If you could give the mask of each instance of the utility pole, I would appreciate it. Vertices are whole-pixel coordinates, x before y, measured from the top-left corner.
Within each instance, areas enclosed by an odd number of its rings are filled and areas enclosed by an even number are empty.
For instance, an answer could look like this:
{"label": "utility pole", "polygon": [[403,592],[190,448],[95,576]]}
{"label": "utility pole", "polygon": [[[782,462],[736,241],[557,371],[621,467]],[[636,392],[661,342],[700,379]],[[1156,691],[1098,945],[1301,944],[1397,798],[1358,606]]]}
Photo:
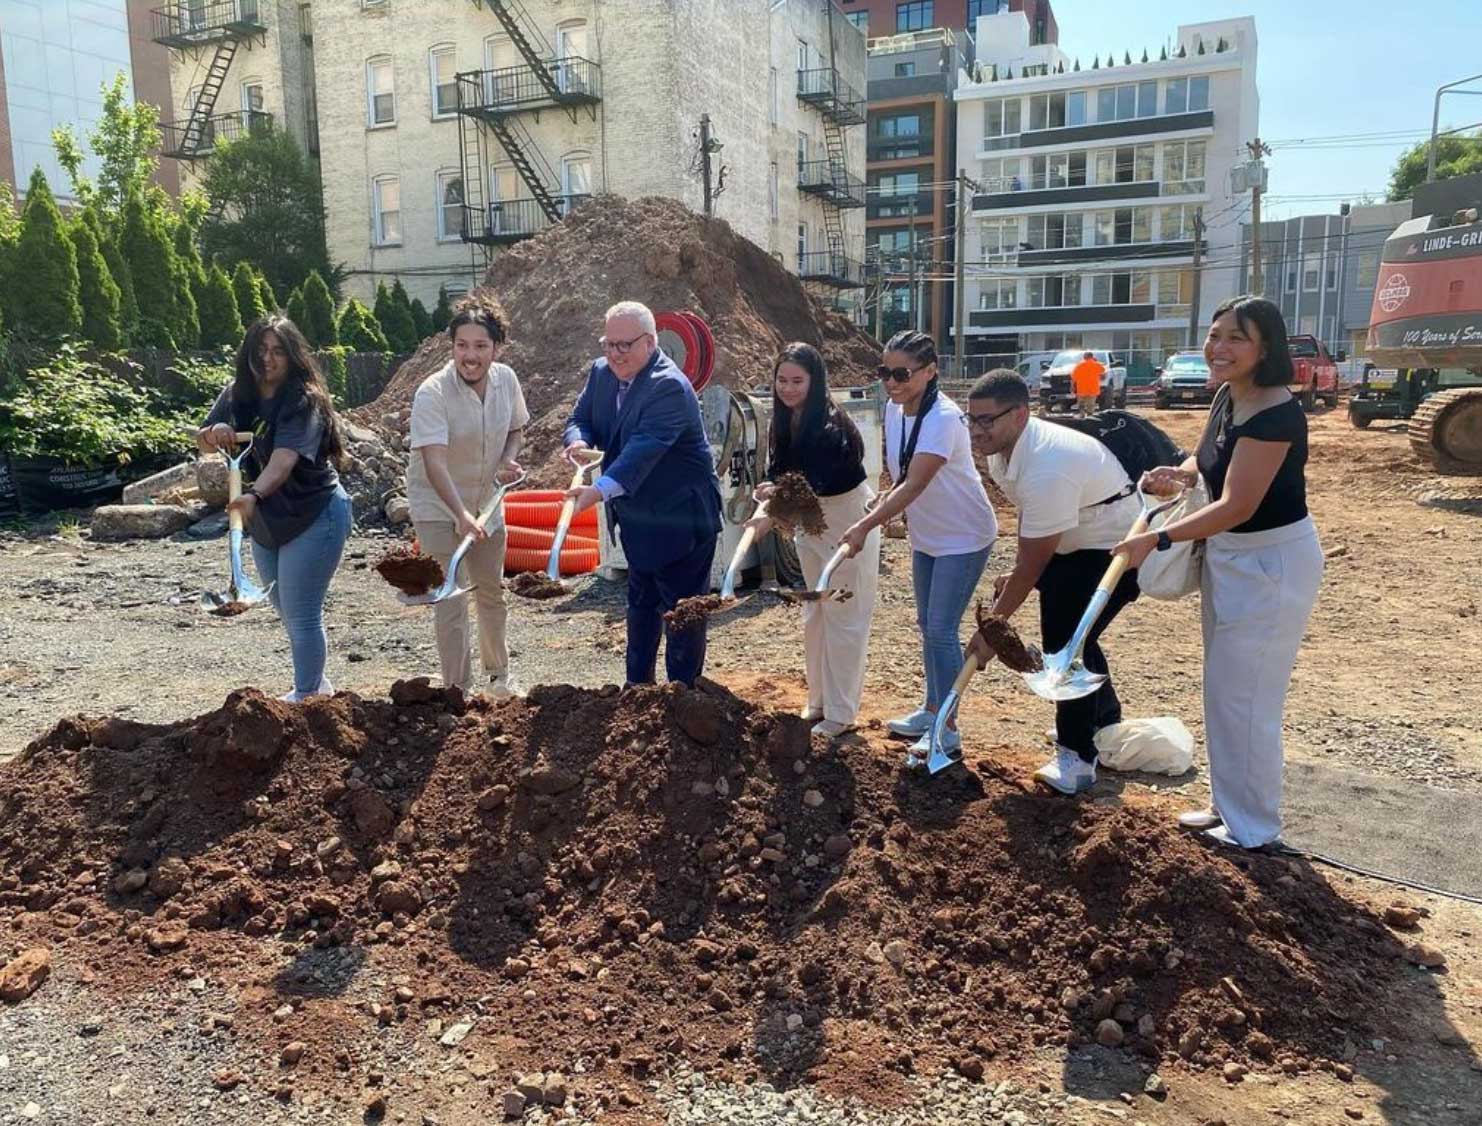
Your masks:
{"label": "utility pole", "polygon": [[1189,325],[1189,334],[1188,345],[1191,350],[1198,347],[1200,303],[1202,271],[1202,242],[1204,229],[1201,207],[1196,209],[1194,220],[1194,241],[1192,267],[1193,273]]}
{"label": "utility pole", "polygon": [[704,203],[704,213],[708,218],[713,216],[714,197],[712,188],[711,135],[711,124],[708,113],[702,113],[700,120],[700,140]]}
{"label": "utility pole", "polygon": [[885,339],[883,335],[883,313],[887,292],[888,269],[885,257],[882,253],[879,257],[875,301],[875,338],[883,343]]}
{"label": "utility pole", "polygon": [[965,378],[965,332],[967,325],[965,282],[967,196],[969,189],[977,186],[967,176],[964,170],[959,169],[956,185],[956,225],[954,241],[954,340],[955,379]]}
{"label": "utility pole", "polygon": [[1246,144],[1251,156],[1251,163],[1246,166],[1251,176],[1252,206],[1252,251],[1251,292],[1258,296],[1263,294],[1261,254],[1261,214],[1260,207],[1264,175],[1264,166],[1261,161],[1262,155],[1270,155],[1271,149],[1258,137]]}
{"label": "utility pole", "polygon": [[917,252],[916,214],[920,196],[913,195],[912,199],[909,229],[909,314],[909,323],[920,332],[919,299],[917,288],[917,277],[918,271]]}

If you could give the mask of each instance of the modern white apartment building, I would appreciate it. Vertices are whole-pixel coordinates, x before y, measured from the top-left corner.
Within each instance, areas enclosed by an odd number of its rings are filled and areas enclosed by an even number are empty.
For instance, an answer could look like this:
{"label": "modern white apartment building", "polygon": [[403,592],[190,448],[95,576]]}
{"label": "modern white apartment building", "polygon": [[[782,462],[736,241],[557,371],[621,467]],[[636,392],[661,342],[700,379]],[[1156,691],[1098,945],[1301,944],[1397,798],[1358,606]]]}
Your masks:
{"label": "modern white apartment building", "polygon": [[[725,180],[713,212],[810,281],[837,296],[862,286],[864,177],[865,38],[836,11],[813,0],[305,0],[178,0],[167,7],[179,22],[214,26],[212,47],[180,52],[221,107],[240,99],[246,117],[213,130],[249,128],[266,113],[303,137],[321,159],[330,258],[348,267],[348,293],[367,298],[380,280],[401,279],[411,295],[431,304],[440,286],[462,291],[482,278],[488,255],[545,229],[595,193],[676,197],[700,212],[705,191],[698,170],[701,115],[709,118],[715,181]],[[237,44],[231,58],[218,59],[216,41]]]}
{"label": "modern white apartment building", "polygon": [[978,19],[976,81],[956,89],[959,159],[981,183],[967,233],[967,353],[988,357],[1071,347],[1105,348],[1127,356],[1130,376],[1146,375],[1167,353],[1189,344],[1196,216],[1204,223],[1199,313],[1201,318],[1237,286],[1244,197],[1231,195],[1230,171],[1247,158],[1246,141],[1258,135],[1257,38],[1253,19],[1243,18],[1180,26],[1171,45],[1107,59],[1073,58],[1055,44],[1032,45],[1023,13],[1003,12]]}

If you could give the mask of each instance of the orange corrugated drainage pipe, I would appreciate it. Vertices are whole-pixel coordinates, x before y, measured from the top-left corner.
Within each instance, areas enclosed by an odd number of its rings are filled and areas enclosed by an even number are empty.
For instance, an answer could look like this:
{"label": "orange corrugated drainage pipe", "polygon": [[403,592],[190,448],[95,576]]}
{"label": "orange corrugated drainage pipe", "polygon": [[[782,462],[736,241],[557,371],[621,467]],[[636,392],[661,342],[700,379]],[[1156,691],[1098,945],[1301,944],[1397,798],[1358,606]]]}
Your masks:
{"label": "orange corrugated drainage pipe", "polygon": [[[563,500],[544,502],[514,504],[506,502],[504,512],[506,524],[529,528],[554,528],[559,521]],[[586,529],[593,530],[597,529],[597,513],[594,507],[574,516],[570,527],[575,530]]]}
{"label": "orange corrugated drainage pipe", "polygon": [[[560,556],[560,574],[565,575],[585,574],[595,570],[601,561],[598,547],[571,547],[573,540],[569,539]],[[520,548],[511,548],[506,550],[504,569],[507,575],[528,571],[543,572],[548,566],[550,553],[548,548],[544,550]]]}
{"label": "orange corrugated drainage pipe", "polygon": [[543,490],[530,489],[509,491],[505,496],[505,504],[537,503],[555,501],[560,502],[564,500],[565,494],[564,490],[556,489],[549,489]]}
{"label": "orange corrugated drainage pipe", "polygon": [[[507,549],[543,550],[548,553],[554,541],[554,529],[534,528],[506,523],[506,544]],[[568,534],[563,549],[572,548],[587,550],[596,550],[599,544],[596,538]]]}

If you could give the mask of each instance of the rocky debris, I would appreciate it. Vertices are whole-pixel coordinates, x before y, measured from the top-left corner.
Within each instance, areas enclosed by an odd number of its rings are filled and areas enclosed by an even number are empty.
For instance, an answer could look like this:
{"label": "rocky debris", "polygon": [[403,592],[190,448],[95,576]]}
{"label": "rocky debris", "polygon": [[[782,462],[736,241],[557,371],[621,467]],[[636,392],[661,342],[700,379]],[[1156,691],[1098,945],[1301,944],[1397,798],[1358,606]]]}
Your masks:
{"label": "rocky debris", "polygon": [[17,1003],[30,997],[49,978],[51,971],[51,955],[49,950],[39,947],[30,947],[0,967],[0,1001]]}
{"label": "rocky debris", "polygon": [[[393,425],[378,427],[363,425],[354,420],[355,411],[340,414],[342,438],[346,451],[346,463],[341,471],[341,482],[352,499],[353,509],[357,522],[386,517],[391,524],[404,523],[409,519],[409,509],[397,508],[402,520],[391,520],[392,512],[386,511],[390,500],[404,489],[407,457],[405,437],[410,413],[408,409],[399,413],[390,411]],[[404,496],[399,496],[402,506],[407,505]]]}
{"label": "rocky debris", "polygon": [[143,503],[100,506],[93,511],[90,527],[91,538],[96,541],[118,541],[132,539],[161,539],[185,530],[194,522],[198,514],[181,505]]}
{"label": "rocky debris", "polygon": [[190,876],[190,867],[179,857],[166,857],[158,862],[147,878],[149,890],[160,899],[168,899],[180,892],[184,887]]}
{"label": "rocky debris", "polygon": [[1424,943],[1415,943],[1405,947],[1404,956],[1407,961],[1416,966],[1431,969],[1445,968],[1446,958],[1442,951],[1435,947]]}
{"label": "rocky debris", "polygon": [[308,1050],[308,1045],[302,1041],[294,1040],[284,1046],[280,1054],[280,1064],[285,1067],[294,1067],[304,1058]]}
{"label": "rocky debris", "polygon": [[201,502],[213,509],[224,508],[229,500],[229,468],[220,456],[200,457],[193,464],[195,485]]}
{"label": "rocky debris", "polygon": [[391,702],[400,707],[409,707],[419,705],[431,705],[460,715],[466,706],[466,701],[461,689],[455,686],[433,687],[430,678],[424,676],[393,682],[390,690]]}
{"label": "rocky debris", "polygon": [[[125,506],[150,505],[168,494],[196,484],[195,461],[187,460],[142,479],[125,485],[122,492],[121,504]],[[211,459],[221,465],[219,456]]]}
{"label": "rocky debris", "polygon": [[386,500],[382,510],[387,522],[393,526],[403,526],[411,523],[411,517],[409,501],[405,496],[393,495]]}
{"label": "rocky debris", "polygon": [[1422,916],[1422,909],[1398,902],[1386,906],[1383,914],[1384,920],[1391,927],[1402,930],[1413,930],[1419,927]]}
{"label": "rocky debris", "polygon": [[716,702],[702,691],[686,691],[676,696],[673,707],[674,719],[679,728],[692,739],[704,745],[713,745],[721,738],[724,716]]}

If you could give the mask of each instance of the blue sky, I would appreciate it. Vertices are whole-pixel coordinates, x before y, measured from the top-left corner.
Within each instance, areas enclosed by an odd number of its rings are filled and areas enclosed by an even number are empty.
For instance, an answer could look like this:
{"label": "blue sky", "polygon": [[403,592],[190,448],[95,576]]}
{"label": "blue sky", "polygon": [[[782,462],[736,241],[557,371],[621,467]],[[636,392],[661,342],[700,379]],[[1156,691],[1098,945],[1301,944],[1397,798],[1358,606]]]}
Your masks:
{"label": "blue sky", "polygon": [[[1407,145],[1429,135],[1435,87],[1482,71],[1482,3],[1459,0],[1389,0],[1183,0],[1172,6],[1142,0],[1053,0],[1062,49],[1088,63],[1092,53],[1130,50],[1135,60],[1145,45],[1152,56],[1180,24],[1248,15],[1255,17],[1259,42],[1260,132],[1269,142],[1411,130],[1400,144],[1351,139],[1321,148],[1282,143],[1270,159],[1270,196],[1263,210],[1271,218],[1336,211],[1341,199],[1283,199],[1279,197],[1345,194],[1348,199],[1367,189],[1381,199],[1394,161]],[[1446,94],[1441,102],[1441,129],[1482,121],[1482,95]],[[1482,80],[1469,87],[1482,91]]]}

